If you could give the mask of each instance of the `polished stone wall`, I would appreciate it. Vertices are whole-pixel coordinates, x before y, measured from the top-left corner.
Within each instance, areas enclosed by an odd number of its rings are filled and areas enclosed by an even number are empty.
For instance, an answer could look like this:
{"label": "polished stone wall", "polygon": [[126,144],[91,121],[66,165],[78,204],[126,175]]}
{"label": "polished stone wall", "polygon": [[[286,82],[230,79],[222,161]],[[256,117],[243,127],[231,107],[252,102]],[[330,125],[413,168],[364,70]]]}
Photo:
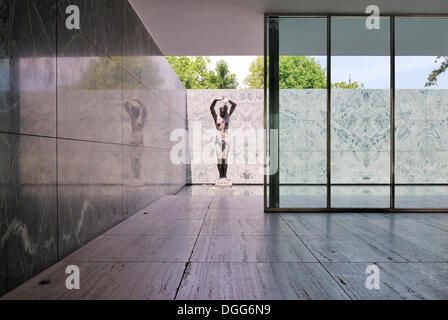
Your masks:
{"label": "polished stone wall", "polygon": [[280,178],[280,183],[326,183],[326,129],[327,91],[324,89],[281,89],[279,97],[280,103],[280,108],[279,125],[280,129],[279,136],[279,148],[280,158],[279,162]]}
{"label": "polished stone wall", "polygon": [[[390,183],[390,90],[384,89],[336,89],[332,90],[331,139],[332,183]],[[448,108],[448,89],[397,89],[395,103],[395,178],[397,183],[409,184],[416,183],[448,183],[448,168],[445,163],[448,156],[447,112]],[[280,182],[285,183],[326,183],[326,90],[294,90],[280,90]]]}
{"label": "polished stone wall", "polygon": [[[425,90],[401,89],[396,91],[396,154],[395,159],[396,163],[395,176],[397,183],[433,183],[446,184],[448,181],[448,167],[447,163],[448,155],[448,89],[435,89]],[[433,188],[431,192],[438,192]]]}
{"label": "polished stone wall", "polygon": [[[331,138],[332,182],[337,183],[390,183],[390,89],[333,89],[332,93]],[[263,140],[259,143],[260,131],[263,127],[263,90],[187,90],[188,119],[190,152],[187,182],[194,184],[214,183],[218,177],[215,152],[213,145],[216,130],[209,108],[214,98],[225,95],[239,104],[230,121],[229,133],[231,137],[230,162],[228,176],[235,183],[263,183],[263,161],[251,165],[247,159],[254,159],[263,154]],[[448,157],[448,89],[396,89],[395,136],[396,183],[448,183],[448,167],[445,162]],[[280,146],[280,182],[286,184],[325,184],[327,160],[327,91],[323,89],[281,89],[280,94]],[[247,130],[254,129],[257,133],[256,143],[247,139]],[[242,149],[237,147],[236,138],[246,134]],[[242,154],[244,162],[238,162],[237,157]]]}
{"label": "polished stone wall", "polygon": [[[22,0],[0,2],[0,226],[0,295],[13,288],[163,195],[173,193],[186,183],[186,164],[175,165],[170,162],[170,151],[175,142],[170,141],[171,130],[186,127],[186,91],[127,0]],[[66,7],[73,4],[79,6],[81,19],[80,30],[69,30],[65,27]]]}
{"label": "polished stone wall", "polygon": [[[333,89],[332,94],[331,117],[331,175],[332,183],[390,183],[390,90],[386,89]],[[322,130],[323,136],[326,137],[326,132]],[[324,160],[324,169],[326,160]]]}

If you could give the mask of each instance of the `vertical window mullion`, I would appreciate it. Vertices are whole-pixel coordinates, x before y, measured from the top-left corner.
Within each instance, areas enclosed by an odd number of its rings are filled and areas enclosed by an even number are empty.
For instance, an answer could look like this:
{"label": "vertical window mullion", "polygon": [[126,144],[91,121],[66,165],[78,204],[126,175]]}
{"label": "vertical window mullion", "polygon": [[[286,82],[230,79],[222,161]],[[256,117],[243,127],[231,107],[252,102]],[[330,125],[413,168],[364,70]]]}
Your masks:
{"label": "vertical window mullion", "polygon": [[390,80],[390,189],[390,208],[393,209],[395,208],[395,17],[391,15],[390,20]]}
{"label": "vertical window mullion", "polygon": [[327,16],[327,177],[326,181],[327,187],[327,208],[331,208],[331,16]]}

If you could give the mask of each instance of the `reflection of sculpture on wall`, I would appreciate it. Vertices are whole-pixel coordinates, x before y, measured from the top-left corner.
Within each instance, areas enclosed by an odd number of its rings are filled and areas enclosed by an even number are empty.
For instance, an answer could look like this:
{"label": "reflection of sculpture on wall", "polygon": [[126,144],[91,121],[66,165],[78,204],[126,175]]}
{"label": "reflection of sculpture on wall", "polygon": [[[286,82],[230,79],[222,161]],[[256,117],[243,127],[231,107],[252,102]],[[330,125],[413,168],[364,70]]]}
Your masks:
{"label": "reflection of sculpture on wall", "polygon": [[[216,127],[217,131],[215,143],[215,147],[217,156],[218,164],[219,178],[216,183],[216,187],[217,186],[223,187],[232,185],[231,181],[227,179],[227,169],[228,165],[226,161],[230,146],[227,132],[229,125],[230,118],[234,111],[237,105],[236,103],[229,99],[224,97],[215,98],[210,107],[211,114],[212,114]],[[216,113],[215,108],[218,101],[221,103],[218,106],[218,113]],[[229,109],[229,104],[231,105],[230,110]]]}
{"label": "reflection of sculpture on wall", "polygon": [[[130,138],[129,143],[134,146],[143,146],[144,142],[143,135],[143,131],[146,118],[147,111],[145,106],[140,100],[136,99],[131,99],[125,103],[125,108],[131,118],[132,124],[132,130]],[[141,169],[142,165],[141,162],[142,148],[137,147],[133,147],[130,152],[131,166],[133,177],[132,181],[128,181],[128,184],[137,185],[141,185]]]}

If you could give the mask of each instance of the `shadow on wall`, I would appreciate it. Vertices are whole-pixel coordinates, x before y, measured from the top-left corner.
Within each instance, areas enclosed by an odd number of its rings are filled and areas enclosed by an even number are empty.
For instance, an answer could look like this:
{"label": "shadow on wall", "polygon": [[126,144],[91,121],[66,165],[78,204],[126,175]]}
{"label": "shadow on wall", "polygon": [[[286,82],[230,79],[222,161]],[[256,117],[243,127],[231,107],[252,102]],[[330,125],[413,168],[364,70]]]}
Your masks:
{"label": "shadow on wall", "polygon": [[[0,295],[10,290],[86,243],[161,196],[175,192],[185,184],[185,165],[175,165],[170,162],[170,151],[173,145],[169,138],[172,130],[186,127],[186,91],[127,0],[23,0],[25,1],[1,1],[0,85]],[[79,6],[81,14],[81,30],[69,30],[65,28],[65,7],[72,4]]]}

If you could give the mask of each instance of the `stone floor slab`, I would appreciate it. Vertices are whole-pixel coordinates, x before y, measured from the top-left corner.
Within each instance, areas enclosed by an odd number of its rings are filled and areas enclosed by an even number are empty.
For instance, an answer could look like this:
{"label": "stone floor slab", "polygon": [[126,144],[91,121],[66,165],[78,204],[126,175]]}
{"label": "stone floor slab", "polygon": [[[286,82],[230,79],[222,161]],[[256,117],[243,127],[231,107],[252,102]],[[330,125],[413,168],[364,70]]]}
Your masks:
{"label": "stone floor slab", "polygon": [[316,263],[191,263],[188,268],[176,299],[190,299],[194,300],[201,299],[207,300],[212,299],[225,299],[242,300],[253,299],[257,300],[264,299],[342,299],[348,299],[347,295],[320,264]]}
{"label": "stone floor slab", "polygon": [[112,235],[103,235],[78,250],[64,259],[66,261],[89,261],[132,262],[187,262],[192,251],[197,236],[158,236]]}
{"label": "stone floor slab", "polygon": [[382,263],[378,264],[379,269],[380,289],[366,289],[366,281],[368,274],[366,274],[367,263],[324,263],[323,265],[342,286],[352,299],[363,300],[371,299],[376,300],[419,299],[444,300],[448,300],[448,263]]}
{"label": "stone floor slab", "polygon": [[200,236],[197,241],[191,260],[193,262],[318,262],[308,249],[294,236]]}
{"label": "stone floor slab", "polygon": [[[174,299],[185,265],[181,263],[118,263],[96,262],[79,262],[75,264],[80,270],[80,290],[67,290],[65,283],[68,276],[65,272],[67,266],[75,263],[60,262],[4,296],[1,299],[7,299],[19,300],[23,299],[30,300],[118,300],[122,299],[133,300],[170,300]],[[50,279],[50,284],[44,285],[38,284],[41,279]]]}
{"label": "stone floor slab", "polygon": [[267,216],[263,219],[206,219],[201,231],[201,235],[277,235],[293,235],[292,230],[280,218],[273,216]]}

